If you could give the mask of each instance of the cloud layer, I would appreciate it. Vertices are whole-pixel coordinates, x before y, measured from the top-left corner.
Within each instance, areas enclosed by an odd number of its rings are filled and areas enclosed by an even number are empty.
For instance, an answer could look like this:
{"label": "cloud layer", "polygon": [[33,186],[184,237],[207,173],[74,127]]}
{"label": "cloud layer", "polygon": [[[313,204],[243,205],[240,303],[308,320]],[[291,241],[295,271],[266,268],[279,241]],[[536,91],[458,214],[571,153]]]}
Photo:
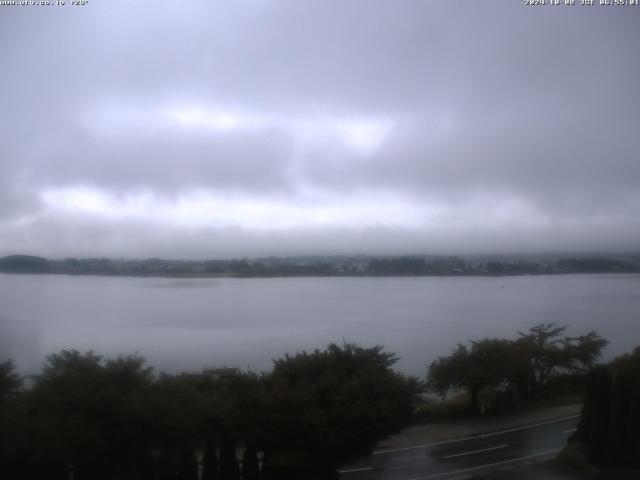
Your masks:
{"label": "cloud layer", "polygon": [[639,92],[640,58],[635,52],[640,36],[640,8],[574,7],[527,8],[518,2],[327,1],[322,3],[255,0],[234,2],[96,2],[83,7],[2,7],[0,26],[0,61],[4,79],[0,100],[0,254],[20,251],[57,256],[76,255],[202,257],[299,253],[442,253],[636,249],[640,231]]}

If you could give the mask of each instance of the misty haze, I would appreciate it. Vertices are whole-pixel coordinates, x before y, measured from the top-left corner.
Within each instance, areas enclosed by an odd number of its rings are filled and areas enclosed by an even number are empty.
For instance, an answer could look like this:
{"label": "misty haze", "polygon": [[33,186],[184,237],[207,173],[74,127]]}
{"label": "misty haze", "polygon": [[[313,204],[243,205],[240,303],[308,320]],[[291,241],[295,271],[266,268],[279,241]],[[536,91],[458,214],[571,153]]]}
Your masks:
{"label": "misty haze", "polygon": [[356,0],[26,1],[0,0],[0,415],[0,477],[17,480],[424,480],[433,478],[636,479],[640,468],[640,69],[640,3],[636,0],[491,0],[484,1]]}

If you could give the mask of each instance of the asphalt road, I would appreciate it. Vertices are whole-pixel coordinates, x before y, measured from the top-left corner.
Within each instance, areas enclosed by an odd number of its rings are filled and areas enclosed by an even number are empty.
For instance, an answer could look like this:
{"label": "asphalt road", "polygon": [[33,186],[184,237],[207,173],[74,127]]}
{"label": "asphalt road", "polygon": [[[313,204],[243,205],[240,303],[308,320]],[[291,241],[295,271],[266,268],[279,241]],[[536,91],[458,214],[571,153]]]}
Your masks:
{"label": "asphalt road", "polygon": [[339,475],[342,480],[425,480],[431,479],[458,480],[491,473],[505,472],[511,469],[522,469],[529,465],[552,458],[564,445],[569,437],[575,430],[579,416],[575,415],[532,425],[487,433],[460,439],[396,449],[378,451],[361,461],[342,468]]}

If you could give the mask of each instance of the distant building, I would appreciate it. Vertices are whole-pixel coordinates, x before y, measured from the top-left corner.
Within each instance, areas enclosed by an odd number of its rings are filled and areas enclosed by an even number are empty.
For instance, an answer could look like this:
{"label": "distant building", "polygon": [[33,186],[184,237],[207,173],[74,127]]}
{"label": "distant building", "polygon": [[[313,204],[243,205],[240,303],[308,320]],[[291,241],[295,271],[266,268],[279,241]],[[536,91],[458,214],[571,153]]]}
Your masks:
{"label": "distant building", "polygon": [[186,371],[181,374],[191,377],[212,380],[217,380],[223,378],[231,378],[238,377],[242,376],[242,372],[238,368],[234,367],[222,367],[218,368],[214,368],[206,369],[202,371],[198,372],[194,371]]}

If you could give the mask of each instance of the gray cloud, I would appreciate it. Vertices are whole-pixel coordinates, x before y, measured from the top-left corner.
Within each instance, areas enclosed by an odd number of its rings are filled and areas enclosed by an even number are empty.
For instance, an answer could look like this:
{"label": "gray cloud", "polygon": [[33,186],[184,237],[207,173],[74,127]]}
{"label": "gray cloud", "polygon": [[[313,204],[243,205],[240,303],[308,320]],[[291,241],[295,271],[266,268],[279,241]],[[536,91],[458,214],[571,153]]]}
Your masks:
{"label": "gray cloud", "polygon": [[0,57],[4,83],[0,101],[0,254],[23,249],[48,254],[203,256],[281,253],[510,250],[634,248],[640,231],[640,139],[638,135],[640,58],[633,51],[640,38],[638,8],[572,7],[528,8],[517,2],[293,2],[256,0],[240,2],[191,2],[187,5],[152,2],[95,2],[83,8],[2,7],[0,23]]}

